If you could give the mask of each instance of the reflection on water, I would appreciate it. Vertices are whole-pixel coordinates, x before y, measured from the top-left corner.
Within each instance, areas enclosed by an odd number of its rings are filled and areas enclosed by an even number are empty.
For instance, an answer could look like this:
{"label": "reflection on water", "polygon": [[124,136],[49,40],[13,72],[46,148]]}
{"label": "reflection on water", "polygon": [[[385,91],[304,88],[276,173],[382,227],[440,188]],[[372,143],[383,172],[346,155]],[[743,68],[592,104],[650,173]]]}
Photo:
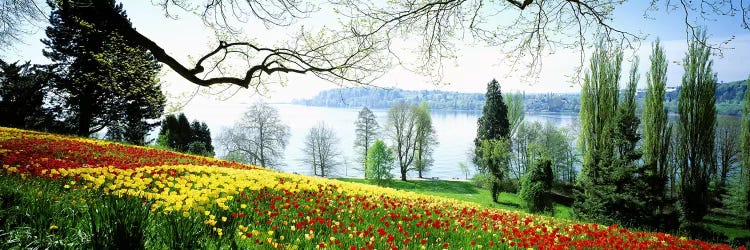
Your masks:
{"label": "reflection on water", "polygon": [[[279,111],[282,120],[290,127],[291,135],[286,151],[285,163],[281,171],[311,175],[313,171],[302,163],[304,139],[309,128],[321,121],[332,127],[339,139],[339,149],[342,154],[342,163],[336,174],[342,176],[362,176],[361,165],[354,154],[355,124],[359,109],[316,107],[286,104],[273,104]],[[433,152],[434,164],[424,177],[437,177],[441,179],[464,178],[459,167],[459,162],[470,162],[469,151],[476,135],[477,123],[480,113],[468,111],[454,111],[432,110],[432,117],[439,143]],[[228,127],[238,120],[249,104],[230,104],[218,102],[191,108],[185,112],[189,119],[198,119],[207,123],[212,133],[212,137],[216,138],[222,127]],[[568,126],[575,122],[576,114],[546,113],[548,114],[526,114],[525,121],[537,121],[544,123],[550,121],[557,126]],[[372,110],[381,128],[385,125],[387,110]],[[217,148],[217,157],[225,154]],[[385,137],[381,130],[381,139]],[[214,146],[219,144],[214,140]]]}

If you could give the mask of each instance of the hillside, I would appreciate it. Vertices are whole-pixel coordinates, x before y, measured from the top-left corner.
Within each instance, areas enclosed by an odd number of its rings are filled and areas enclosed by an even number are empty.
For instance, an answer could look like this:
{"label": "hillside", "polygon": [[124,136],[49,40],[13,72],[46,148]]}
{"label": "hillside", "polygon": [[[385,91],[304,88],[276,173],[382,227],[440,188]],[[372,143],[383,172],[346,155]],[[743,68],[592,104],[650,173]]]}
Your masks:
{"label": "hillside", "polygon": [[725,245],[717,245],[656,232],[638,232],[625,230],[616,225],[604,226],[523,213],[483,207],[473,203],[374,186],[278,172],[254,166],[142,147],[0,127],[0,159],[2,166],[0,177],[0,199],[3,210],[0,214],[0,248],[128,248],[170,249],[181,248],[217,249],[232,248],[265,249],[379,249],[408,248],[412,249],[539,248],[594,248],[633,249],[656,248],[691,249],[731,249]]}
{"label": "hillside", "polygon": [[[416,91],[397,89],[389,89],[369,87],[357,87],[355,88],[343,88],[323,91],[314,97],[309,99],[294,100],[293,103],[302,105],[332,107],[359,108],[364,106],[377,109],[386,109],[399,102],[416,103],[427,102],[434,109],[481,111],[485,98],[483,93],[466,93],[431,90]],[[562,93],[549,93],[545,94],[525,94],[523,103],[527,112],[578,112],[580,105],[580,94]],[[718,114],[726,115],[740,115],[742,97],[747,86],[744,80],[718,84],[715,94]],[[677,111],[677,99],[681,88],[669,88],[665,98],[666,105],[672,113]],[[636,98],[639,103],[643,103],[645,96],[644,90],[639,90]]]}

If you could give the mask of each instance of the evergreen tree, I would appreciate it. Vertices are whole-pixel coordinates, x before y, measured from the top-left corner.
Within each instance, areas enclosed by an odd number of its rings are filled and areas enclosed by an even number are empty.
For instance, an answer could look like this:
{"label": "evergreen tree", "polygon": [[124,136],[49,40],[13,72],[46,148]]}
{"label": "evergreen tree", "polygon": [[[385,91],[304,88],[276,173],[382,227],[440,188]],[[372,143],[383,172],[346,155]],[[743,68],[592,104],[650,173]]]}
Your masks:
{"label": "evergreen tree", "polygon": [[481,144],[481,140],[500,139],[508,139],[510,134],[510,126],[508,118],[508,110],[503,98],[499,84],[494,78],[493,80],[488,83],[487,90],[485,95],[486,99],[485,104],[482,110],[482,114],[478,121],[477,137],[475,139],[475,144],[477,147]]}
{"label": "evergreen tree", "polygon": [[611,173],[615,150],[615,146],[612,141],[616,128],[616,117],[618,106],[618,84],[620,76],[622,56],[622,52],[609,50],[602,43],[598,45],[591,58],[590,65],[584,78],[584,82],[581,93],[581,108],[579,114],[581,122],[581,133],[579,137],[579,145],[583,154],[583,162],[579,182],[583,192],[576,195],[576,201],[572,207],[577,216],[601,221],[609,220],[608,214],[610,195],[616,192],[616,187],[606,179]]}
{"label": "evergreen tree", "polygon": [[[75,8],[64,2],[48,2],[51,8],[50,25],[46,30],[47,38],[42,41],[47,47],[43,54],[50,59],[56,67],[55,87],[61,94],[64,104],[63,118],[75,127],[75,133],[81,136],[88,136],[109,126],[123,126],[127,133],[123,135],[124,139],[134,143],[143,144],[143,136],[156,125],[145,121],[162,115],[165,99],[159,88],[157,75],[161,67],[147,50],[126,42],[121,36],[109,32],[113,27],[112,21],[96,9],[86,9]],[[121,5],[116,5],[114,1],[105,1],[120,15],[126,15]]]}
{"label": "evergreen tree", "polygon": [[542,159],[532,167],[530,171],[522,178],[520,191],[519,192],[520,197],[526,202],[526,207],[528,212],[535,213],[554,212],[554,205],[551,194],[554,178],[552,168],[552,162],[548,159]]}
{"label": "evergreen tree", "polygon": [[709,192],[708,188],[712,170],[714,169],[716,161],[714,153],[715,120],[716,122],[715,105],[716,74],[712,70],[712,60],[710,60],[710,48],[705,45],[706,37],[705,32],[699,32],[698,36],[699,40],[690,41],[689,49],[683,62],[685,72],[682,79],[682,89],[678,98],[678,108],[679,118],[678,122],[679,140],[678,152],[681,170],[680,179],[681,210],[687,227],[691,224],[700,222],[708,211]]}
{"label": "evergreen tree", "polygon": [[50,76],[47,69],[41,66],[32,65],[28,62],[23,64],[13,63],[9,64],[4,61],[0,60],[0,118],[0,126],[39,130],[61,132],[66,131],[57,131],[57,127],[51,110],[44,107],[44,103],[47,91],[50,90],[49,82]]}
{"label": "evergreen tree", "polygon": [[615,148],[615,156],[611,167],[607,170],[608,174],[603,179],[603,185],[614,185],[614,192],[606,195],[610,196],[604,201],[605,207],[605,216],[614,222],[630,226],[642,225],[656,219],[648,212],[646,198],[647,194],[643,192],[648,186],[642,172],[642,168],[637,165],[642,153],[635,147],[640,139],[638,132],[640,121],[635,112],[636,108],[635,97],[639,77],[638,70],[638,58],[632,64],[624,97],[619,103],[615,121],[613,141]]}
{"label": "evergreen tree", "polygon": [[436,145],[438,144],[429,109],[429,107],[425,101],[419,106],[413,106],[412,111],[414,114],[416,122],[416,134],[414,150],[414,168],[417,172],[419,178],[424,178],[422,173],[426,172],[433,163],[432,153]]}
{"label": "evergreen tree", "polygon": [[214,157],[214,148],[212,142],[210,131],[206,123],[204,122],[199,122],[198,120],[194,120],[190,125],[193,136],[192,142],[188,144],[200,143],[203,148],[202,152],[197,151],[189,150],[191,153],[209,156]]}
{"label": "evergreen tree", "polygon": [[195,120],[191,123],[183,112],[176,116],[173,114],[167,115],[161,123],[161,127],[159,133],[159,139],[158,143],[162,145],[177,151],[206,156],[213,157],[214,153],[210,131],[206,123]]}
{"label": "evergreen tree", "polygon": [[176,149],[177,139],[175,134],[178,129],[178,124],[177,117],[173,114],[168,114],[161,123],[161,128],[159,134],[160,139],[159,142],[164,143],[160,145],[173,149]]}
{"label": "evergreen tree", "polygon": [[[497,196],[500,191],[500,183],[507,175],[501,171],[501,166],[507,166],[508,162],[498,162],[493,166],[486,166],[487,159],[493,159],[498,156],[483,156],[483,152],[495,152],[495,150],[482,150],[483,145],[485,140],[501,140],[508,141],[510,134],[510,126],[507,113],[508,111],[501,92],[499,83],[494,79],[487,84],[486,99],[482,114],[478,120],[477,136],[474,141],[476,148],[473,161],[479,168],[481,172],[487,173],[488,172],[494,176],[494,181],[492,187],[492,196],[494,201],[497,201]],[[498,161],[509,161],[509,157],[502,159],[495,159]],[[501,154],[499,155],[509,156],[509,154]]]}
{"label": "evergreen tree", "polygon": [[664,49],[657,38],[652,48],[650,59],[650,69],[647,73],[647,92],[645,98],[643,114],[643,134],[644,138],[643,147],[643,175],[648,185],[648,189],[644,190],[647,196],[646,203],[653,207],[651,213],[656,213],[657,217],[663,211],[663,207],[670,203],[667,199],[666,194],[666,187],[669,169],[667,156],[670,150],[672,127],[667,120],[668,110],[664,105],[666,83],[667,81],[666,74],[668,65],[666,61]]}
{"label": "evergreen tree", "polygon": [[366,179],[368,174],[366,162],[367,155],[371,146],[377,139],[379,132],[380,127],[378,123],[374,114],[367,107],[363,107],[360,111],[358,115],[357,121],[355,123],[356,128],[355,129],[356,138],[354,143],[355,151],[362,152],[359,157],[361,157],[361,161],[363,165],[363,170]]}
{"label": "evergreen tree", "polygon": [[176,141],[175,149],[182,152],[186,152],[188,150],[189,144],[194,141],[194,134],[191,127],[188,119],[184,113],[180,113],[177,117],[177,125],[175,129],[172,134],[175,136],[175,143]]}

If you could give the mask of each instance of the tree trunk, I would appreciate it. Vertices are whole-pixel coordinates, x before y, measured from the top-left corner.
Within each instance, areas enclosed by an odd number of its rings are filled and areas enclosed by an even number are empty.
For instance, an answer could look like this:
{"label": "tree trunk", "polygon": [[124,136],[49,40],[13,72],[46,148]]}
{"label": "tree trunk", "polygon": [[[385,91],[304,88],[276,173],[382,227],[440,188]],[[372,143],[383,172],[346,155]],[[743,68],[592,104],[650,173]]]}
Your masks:
{"label": "tree trunk", "polygon": [[77,130],[76,134],[83,137],[87,137],[90,136],[91,121],[92,119],[91,101],[89,97],[88,90],[81,97],[79,104],[79,113]]}
{"label": "tree trunk", "polygon": [[401,180],[403,181],[407,181],[406,176],[407,171],[406,170],[407,168],[405,166],[401,166],[400,170],[401,172]]}

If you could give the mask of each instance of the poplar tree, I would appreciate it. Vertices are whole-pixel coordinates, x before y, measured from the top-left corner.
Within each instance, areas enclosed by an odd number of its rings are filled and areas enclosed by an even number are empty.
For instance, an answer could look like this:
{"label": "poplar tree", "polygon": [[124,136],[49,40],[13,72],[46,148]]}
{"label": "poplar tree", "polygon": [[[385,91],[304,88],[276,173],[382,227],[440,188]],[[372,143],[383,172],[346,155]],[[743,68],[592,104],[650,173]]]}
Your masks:
{"label": "poplar tree", "polygon": [[643,134],[644,138],[643,149],[644,174],[649,184],[649,189],[645,190],[650,194],[648,203],[655,207],[657,214],[661,211],[662,207],[667,203],[665,188],[668,176],[668,161],[667,157],[669,153],[672,127],[667,120],[668,110],[663,106],[664,101],[666,84],[667,80],[666,75],[668,65],[666,61],[664,50],[658,38],[652,47],[652,52],[650,56],[650,68],[646,75],[647,87],[642,118],[643,120]]}
{"label": "poplar tree", "polygon": [[706,36],[704,31],[699,31],[698,40],[692,40],[683,63],[685,72],[682,78],[682,89],[678,98],[678,107],[679,119],[677,124],[679,133],[678,159],[681,170],[680,177],[680,208],[687,226],[700,222],[708,211],[709,192],[708,188],[712,169],[714,169],[716,162],[714,155],[714,143],[716,114],[715,113],[715,90],[718,76],[712,71],[712,60],[710,60],[710,48],[706,46]]}
{"label": "poplar tree", "polygon": [[[745,208],[747,212],[750,212],[750,77],[746,82],[746,88],[743,103],[742,129],[741,138],[741,145],[742,165],[744,170],[745,200],[746,207]],[[750,216],[746,218],[746,224],[749,229],[750,227]]]}
{"label": "poplar tree", "polygon": [[616,187],[607,181],[606,176],[610,174],[610,169],[613,163],[615,148],[611,140],[614,135],[616,116],[618,105],[618,84],[620,76],[622,57],[622,51],[611,51],[601,42],[596,48],[591,58],[589,68],[584,77],[584,82],[581,93],[581,106],[579,114],[581,122],[581,133],[579,137],[579,143],[583,156],[583,162],[578,185],[582,188],[583,192],[576,195],[576,201],[572,207],[578,216],[602,221],[608,219],[607,210],[609,195],[615,192]]}
{"label": "poplar tree", "polygon": [[425,101],[420,105],[411,107],[415,117],[415,125],[416,133],[414,151],[414,168],[417,172],[419,178],[424,178],[423,173],[429,170],[434,161],[432,155],[434,148],[438,143],[435,130],[432,124],[431,116],[429,111],[429,107]]}

